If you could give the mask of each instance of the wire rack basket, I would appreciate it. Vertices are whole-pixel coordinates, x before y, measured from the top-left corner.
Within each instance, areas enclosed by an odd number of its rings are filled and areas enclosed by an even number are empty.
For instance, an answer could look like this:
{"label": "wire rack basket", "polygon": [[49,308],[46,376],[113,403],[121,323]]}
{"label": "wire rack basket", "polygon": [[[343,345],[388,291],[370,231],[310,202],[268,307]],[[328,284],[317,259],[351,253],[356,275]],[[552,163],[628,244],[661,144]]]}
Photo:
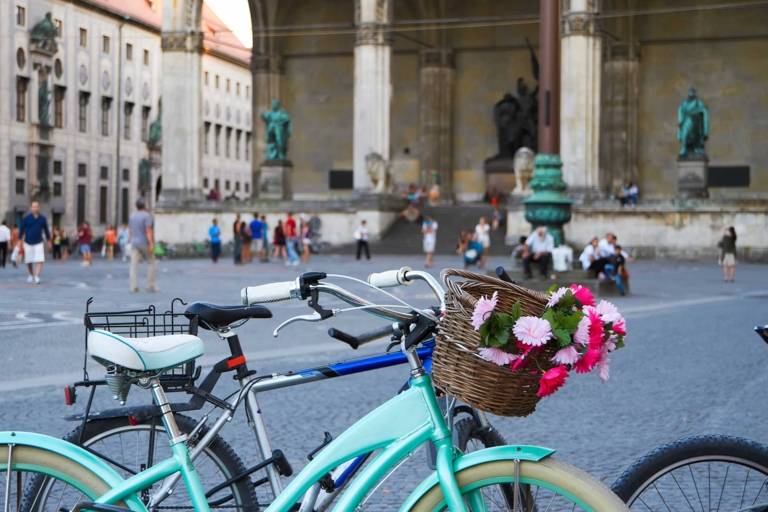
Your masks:
{"label": "wire rack basket", "polygon": [[[176,334],[188,334],[197,335],[198,329],[198,317],[194,315],[186,315],[181,307],[188,305],[181,298],[175,298],[171,301],[170,308],[160,313],[154,304],[142,309],[116,311],[91,311],[93,298],[89,298],[86,304],[86,311],[84,315],[85,335],[85,350],[83,366],[83,379],[86,383],[90,381],[87,369],[88,353],[88,333],[95,329],[101,329],[127,338],[140,338]],[[167,392],[183,391],[199,377],[201,368],[196,366],[193,360],[167,371],[160,377],[160,381]]]}

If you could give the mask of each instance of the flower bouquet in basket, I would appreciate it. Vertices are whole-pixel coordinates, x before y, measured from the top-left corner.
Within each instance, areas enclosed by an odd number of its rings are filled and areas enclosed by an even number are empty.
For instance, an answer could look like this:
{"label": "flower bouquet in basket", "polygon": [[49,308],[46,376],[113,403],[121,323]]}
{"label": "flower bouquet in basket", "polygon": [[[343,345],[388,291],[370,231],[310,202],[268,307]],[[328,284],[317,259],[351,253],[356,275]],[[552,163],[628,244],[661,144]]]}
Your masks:
{"label": "flower bouquet in basket", "polygon": [[541,398],[552,394],[564,385],[571,371],[578,373],[588,373],[596,369],[601,379],[606,382],[609,377],[609,363],[610,353],[623,346],[626,333],[625,320],[614,305],[604,300],[597,303],[589,289],[579,285],[550,289],[544,312],[539,316],[524,316],[520,302],[516,302],[508,313],[497,310],[498,299],[496,291],[491,297],[483,296],[477,300],[471,319],[472,326],[480,333],[481,345],[478,349],[478,355],[483,359],[501,366],[509,368],[511,372],[526,372],[540,376],[537,396]]}

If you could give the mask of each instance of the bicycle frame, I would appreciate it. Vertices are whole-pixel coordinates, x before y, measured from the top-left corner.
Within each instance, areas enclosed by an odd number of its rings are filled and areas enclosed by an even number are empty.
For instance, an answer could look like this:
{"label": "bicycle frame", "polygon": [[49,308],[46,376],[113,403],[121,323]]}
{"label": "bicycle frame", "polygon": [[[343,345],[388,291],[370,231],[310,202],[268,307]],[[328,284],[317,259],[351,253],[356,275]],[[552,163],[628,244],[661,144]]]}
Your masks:
{"label": "bicycle frame", "polygon": [[[426,441],[431,441],[437,449],[437,467],[435,477],[445,497],[445,502],[452,512],[465,512],[466,508],[455,475],[456,468],[468,466],[454,450],[450,431],[439,408],[429,375],[424,372],[417,357],[411,351],[408,355],[412,368],[411,387],[370,412],[323,449],[274,500],[265,512],[289,512],[310,488],[332,469],[364,453],[381,450],[350,484],[333,509],[343,511],[354,510],[381,479],[404,458]],[[173,417],[159,384],[152,387],[157,403],[164,410],[163,420],[170,437],[173,456],[125,480],[117,481],[115,472],[105,464],[81,448],[54,438],[33,435],[33,445],[59,453],[63,451],[70,460],[83,464],[112,486],[111,490],[95,499],[97,504],[113,504],[125,501],[132,510],[146,511],[146,507],[136,497],[136,492],[147,488],[176,472],[182,475],[194,509],[199,512],[210,512],[201,482],[191,462],[187,445],[183,437],[178,437]],[[539,460],[550,455],[552,450],[533,447],[517,446],[504,449],[488,449],[470,454],[472,464],[501,460]],[[17,441],[15,433],[0,433],[0,444],[10,445]],[[417,497],[408,499],[412,504]]]}

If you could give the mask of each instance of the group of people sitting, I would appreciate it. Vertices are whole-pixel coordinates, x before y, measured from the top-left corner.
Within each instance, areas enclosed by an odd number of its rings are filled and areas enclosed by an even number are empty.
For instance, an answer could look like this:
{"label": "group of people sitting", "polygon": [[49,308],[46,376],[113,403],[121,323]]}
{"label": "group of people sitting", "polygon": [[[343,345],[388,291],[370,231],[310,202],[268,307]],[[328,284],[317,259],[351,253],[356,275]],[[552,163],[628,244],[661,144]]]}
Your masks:
{"label": "group of people sitting", "polygon": [[602,240],[595,236],[583,250],[579,258],[582,268],[591,275],[600,279],[610,279],[614,280],[621,296],[626,293],[625,284],[628,277],[626,266],[629,256],[617,242],[617,236],[609,231]]}
{"label": "group of people sitting", "polygon": [[[621,296],[626,293],[626,284],[628,276],[626,265],[629,256],[617,242],[617,236],[609,231],[602,240],[595,236],[584,249],[579,258],[582,268],[593,277],[600,279],[609,279],[614,280]],[[544,226],[540,226],[527,237],[521,237],[519,245],[515,248],[513,255],[521,258],[524,272],[526,278],[533,278],[532,266],[536,266],[541,276],[547,278],[552,259],[552,255],[555,249],[555,242],[553,237]]]}

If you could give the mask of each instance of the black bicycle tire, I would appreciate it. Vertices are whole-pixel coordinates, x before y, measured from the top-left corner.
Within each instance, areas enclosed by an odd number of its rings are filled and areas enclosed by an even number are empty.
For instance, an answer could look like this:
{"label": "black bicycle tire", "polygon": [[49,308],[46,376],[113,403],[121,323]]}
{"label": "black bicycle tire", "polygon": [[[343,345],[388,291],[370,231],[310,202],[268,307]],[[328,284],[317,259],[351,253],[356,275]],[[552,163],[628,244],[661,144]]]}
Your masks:
{"label": "black bicycle tire", "polygon": [[491,425],[484,427],[477,422],[474,417],[465,417],[455,423],[457,446],[462,452],[466,452],[467,443],[473,438],[477,439],[486,447],[492,447],[506,445],[507,443],[503,436]]}
{"label": "black bicycle tire", "polygon": [[745,465],[761,471],[768,476],[768,447],[754,441],[739,437],[724,435],[700,435],[687,437],[659,446],[629,466],[616,480],[610,489],[629,506],[638,493],[662,476],[686,461],[694,459],[698,462],[714,461],[726,459],[734,462],[743,461]]}
{"label": "black bicycle tire", "polygon": [[[217,434],[206,449],[215,454],[230,475],[236,475],[244,472],[246,468],[241,459],[228,443]],[[151,419],[139,422],[133,418],[123,417],[117,417],[94,421],[88,423],[83,441],[96,437],[117,429],[125,430],[126,427],[149,425]],[[246,477],[235,483],[242,501],[242,503],[237,504],[237,509],[249,512],[256,512],[260,510],[253,486],[251,484],[250,478]],[[190,417],[176,413],[175,417],[178,427],[183,433],[188,434],[196,427],[197,421]],[[63,439],[79,445],[82,425],[69,432]],[[36,491],[42,481],[25,490],[25,495],[29,492]],[[204,425],[198,433],[201,439],[209,429]],[[163,425],[158,422],[157,428],[163,429]],[[158,436],[158,441],[163,442],[162,436]]]}

